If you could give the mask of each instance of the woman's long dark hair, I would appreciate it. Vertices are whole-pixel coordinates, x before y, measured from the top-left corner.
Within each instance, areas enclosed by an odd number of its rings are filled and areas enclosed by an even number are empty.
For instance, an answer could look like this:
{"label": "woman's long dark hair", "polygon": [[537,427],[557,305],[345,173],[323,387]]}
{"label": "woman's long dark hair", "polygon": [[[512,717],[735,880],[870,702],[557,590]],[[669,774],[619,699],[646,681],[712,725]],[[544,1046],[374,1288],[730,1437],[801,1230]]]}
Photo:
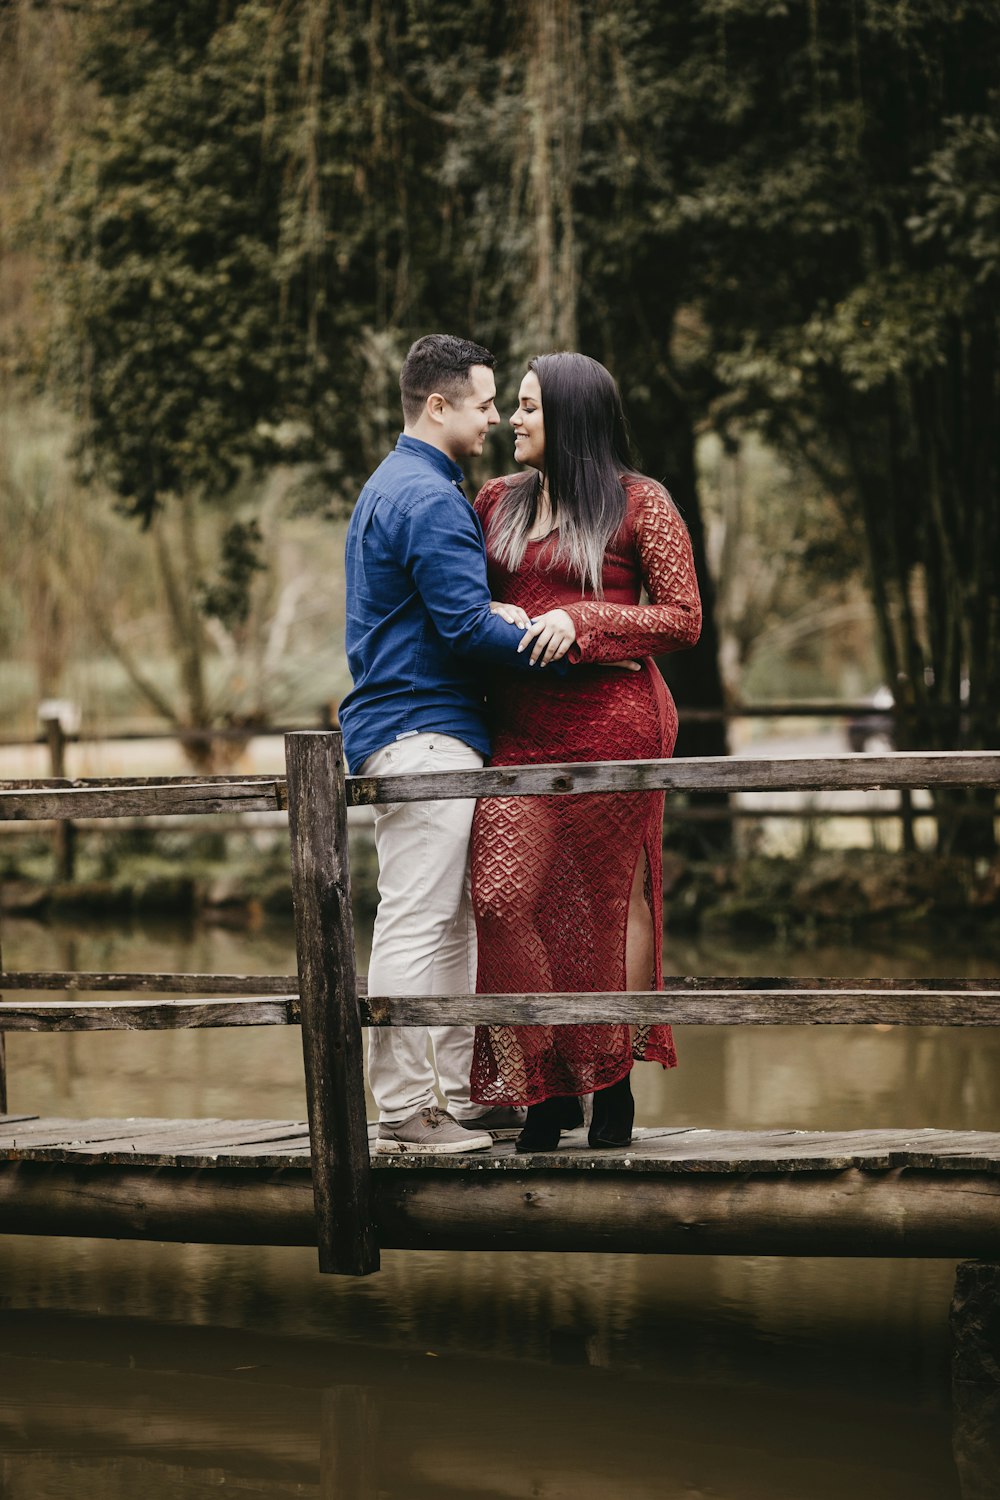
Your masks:
{"label": "woman's long dark hair", "polygon": [[[621,527],[628,504],[621,476],[635,472],[630,459],[630,443],[618,386],[606,367],[584,354],[564,352],[538,356],[528,363],[540,384],[545,438],[545,471],[553,525],[560,529],[554,552],[580,580],[581,586],[601,598],[603,562],[606,546]],[[541,475],[536,471],[513,479],[498,508],[491,531],[491,544],[500,561],[513,572],[522,563],[529,533],[538,515]]]}

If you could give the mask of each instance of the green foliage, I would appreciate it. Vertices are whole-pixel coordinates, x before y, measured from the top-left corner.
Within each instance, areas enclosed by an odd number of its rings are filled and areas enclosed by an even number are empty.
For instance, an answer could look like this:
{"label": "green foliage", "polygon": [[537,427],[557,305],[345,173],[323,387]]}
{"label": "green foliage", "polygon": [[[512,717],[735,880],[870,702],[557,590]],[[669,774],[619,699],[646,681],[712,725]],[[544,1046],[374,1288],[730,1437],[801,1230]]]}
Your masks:
{"label": "green foliage", "polygon": [[202,586],[200,602],[203,613],[216,618],[230,631],[245,624],[250,612],[250,587],[255,574],[266,570],[266,565],[259,556],[264,540],[258,521],[253,519],[231,521],[221,537],[218,577],[214,583]]}
{"label": "green foliage", "polygon": [[302,338],[282,312],[278,267],[282,161],[264,130],[268,58],[265,8],[250,3],[237,8],[230,26],[208,36],[204,23],[186,30],[184,22],[218,9],[191,3],[176,8],[165,33],[154,26],[157,7],[102,8],[94,22],[84,65],[102,93],[94,122],[69,159],[59,185],[56,215],[57,278],[68,314],[69,385],[82,394],[92,452],[130,508],[147,522],[165,494],[200,488],[211,496],[229,489],[247,452],[263,453],[257,425],[273,415],[282,365],[300,358]]}
{"label": "green foliage", "polygon": [[320,0],[293,0],[278,9],[261,0],[220,7],[211,0],[190,0],[165,8],[136,0],[126,6],[104,4],[83,25],[82,68],[98,92],[94,118],[71,136],[51,212],[55,286],[66,314],[54,347],[64,386],[80,398],[92,456],[131,510],[147,523],[168,494],[197,490],[212,499],[230,488],[243,464],[307,457],[322,462],[330,480],[351,482],[374,461],[398,425],[395,377],[409,327],[420,327],[437,301],[444,322],[466,322],[460,291],[450,304],[448,199],[436,176],[447,118],[417,97],[459,24],[431,27],[422,5],[397,8],[380,21],[358,0],[332,9]]}
{"label": "green foliage", "polygon": [[954,116],[945,121],[945,144],[932,153],[922,174],[925,180],[925,198],[906,221],[915,244],[933,244],[978,285],[997,281],[1000,270],[1000,97],[995,89],[990,96],[991,115]]}

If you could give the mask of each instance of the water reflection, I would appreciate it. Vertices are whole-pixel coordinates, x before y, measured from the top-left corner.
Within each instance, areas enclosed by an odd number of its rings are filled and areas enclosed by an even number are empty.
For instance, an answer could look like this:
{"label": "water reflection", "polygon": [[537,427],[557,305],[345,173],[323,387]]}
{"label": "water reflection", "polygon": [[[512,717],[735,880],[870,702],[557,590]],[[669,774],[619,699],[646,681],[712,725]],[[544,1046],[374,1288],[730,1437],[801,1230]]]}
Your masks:
{"label": "water reflection", "polygon": [[[361,1283],[318,1277],[310,1250],[0,1239],[0,1492],[5,1500],[194,1495],[223,1486],[253,1495],[642,1497],[851,1500],[997,1500],[980,1457],[995,1409],[965,1392],[953,1456],[946,1324],[954,1268],[938,1262],[388,1253],[381,1275]],[[647,1067],[636,1072],[641,1122],[766,1128],[910,1125],[1000,1129],[996,1079],[1000,1039],[992,1030],[688,1027],[678,1031],[682,1065],[672,1076]],[[270,1030],[9,1037],[11,1109],[40,1113],[304,1116],[298,1031]],[[52,928],[6,921],[3,954],[9,967],[291,972],[295,950],[289,929]],[[714,949],[706,953],[672,941],[670,967],[681,973],[989,974],[990,964],[976,952]]]}
{"label": "water reflection", "polygon": [[[947,1411],[893,1360],[884,1361],[874,1335],[833,1338],[836,1364],[867,1372],[860,1388],[835,1379],[778,1380],[778,1367],[737,1384],[714,1364],[706,1375],[698,1369],[614,1368],[565,1357],[547,1365],[525,1357],[514,1363],[404,1345],[390,1350],[324,1340],[60,1315],[49,1322],[35,1313],[28,1322],[0,1314],[0,1438],[4,1500],[39,1500],[43,1497],[200,1496],[211,1487],[263,1496],[318,1495],[325,1500],[405,1500],[409,1497],[672,1497],[676,1500],[904,1500],[996,1500],[996,1469],[972,1467],[959,1448],[961,1484],[951,1457]],[[564,1353],[574,1347],[563,1337],[552,1344]],[[725,1356],[725,1337],[713,1347]]]}

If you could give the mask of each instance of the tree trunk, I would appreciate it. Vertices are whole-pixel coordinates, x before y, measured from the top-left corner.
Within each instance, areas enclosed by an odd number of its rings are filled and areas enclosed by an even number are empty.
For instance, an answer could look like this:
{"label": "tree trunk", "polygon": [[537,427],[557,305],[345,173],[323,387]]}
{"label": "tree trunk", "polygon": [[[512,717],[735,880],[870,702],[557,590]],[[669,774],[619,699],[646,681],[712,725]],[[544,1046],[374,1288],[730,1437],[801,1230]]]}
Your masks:
{"label": "tree trunk", "polygon": [[523,326],[531,345],[520,351],[526,356],[551,350],[571,350],[578,347],[577,310],[579,292],[573,194],[578,167],[582,121],[582,98],[585,86],[582,69],[580,27],[577,9],[569,0],[535,0],[520,7],[527,47],[524,101],[528,117],[526,176],[526,219],[531,229],[530,243],[533,260]]}
{"label": "tree trunk", "polygon": [[[153,526],[157,557],[179,669],[184,705],[182,725],[196,730],[207,728],[210,715],[205,678],[205,639],[204,626],[195,601],[194,591],[200,581],[195,531],[194,502],[190,496],[179,497],[177,503],[180,508],[180,568],[176,564],[167,536],[163,511],[155,520]],[[183,740],[183,752],[196,771],[210,774],[215,766],[213,739],[208,735]]]}

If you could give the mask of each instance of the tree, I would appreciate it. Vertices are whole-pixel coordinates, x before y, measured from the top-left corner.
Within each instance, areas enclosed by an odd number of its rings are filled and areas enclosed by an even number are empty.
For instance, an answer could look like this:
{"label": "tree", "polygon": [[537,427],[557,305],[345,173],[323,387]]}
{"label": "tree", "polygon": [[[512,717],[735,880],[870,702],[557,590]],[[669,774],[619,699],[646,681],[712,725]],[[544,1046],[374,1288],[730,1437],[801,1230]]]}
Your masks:
{"label": "tree", "polygon": [[[291,455],[322,461],[328,483],[349,490],[376,461],[396,427],[395,369],[410,337],[431,326],[469,328],[512,361],[540,348],[578,342],[604,359],[622,379],[647,467],[668,478],[703,556],[693,452],[693,419],[676,361],[657,355],[647,323],[670,328],[684,293],[680,282],[664,289],[659,264],[663,235],[639,232],[660,180],[643,177],[651,159],[640,120],[603,52],[617,37],[613,9],[603,2],[589,12],[561,0],[541,0],[528,28],[509,29],[497,4],[383,7],[358,0],[292,0],[277,10],[263,0],[243,0],[221,9],[205,0],[185,0],[166,11],[151,0],[99,5],[81,25],[83,69],[96,94],[91,123],[71,140],[54,202],[55,282],[67,315],[59,331],[63,383],[80,394],[89,454],[131,510],[148,526],[163,506],[218,502],[245,466]],[[721,704],[707,571],[701,568],[708,607],[700,661],[670,667],[690,680],[682,699]],[[596,208],[609,181],[636,231],[632,238]],[[196,630],[187,631],[190,702],[198,704]],[[512,287],[523,292],[526,265],[529,290],[524,317],[512,318]],[[640,152],[622,167],[624,138]],[[673,413],[666,440],[661,416],[665,403]],[[720,725],[707,748],[725,748]]]}
{"label": "tree", "polygon": [[54,282],[64,314],[55,343],[64,388],[77,395],[90,453],[129,509],[147,525],[167,496],[200,493],[213,498],[229,490],[246,458],[267,452],[266,423],[275,416],[275,391],[284,366],[305,367],[304,332],[282,315],[279,265],[283,154],[267,133],[267,90],[274,50],[261,5],[237,5],[229,26],[217,24],[218,8],[192,2],[165,9],[137,0],[127,5],[99,5],[81,25],[81,66],[97,95],[89,120],[70,136],[50,222],[55,252]]}
{"label": "tree", "polygon": [[[702,251],[698,301],[725,391],[715,408],[718,422],[753,416],[771,439],[808,458],[863,529],[884,669],[901,707],[902,744],[945,748],[1000,745],[1000,385],[998,135],[1000,116],[1000,11],[986,0],[913,6],[880,0],[849,6],[805,0],[701,0],[674,84],[684,92],[692,153],[675,155],[677,190],[667,214],[678,239],[696,235]],[[990,821],[982,818],[959,831],[963,847],[993,847]]]}
{"label": "tree", "polygon": [[[664,134],[649,123],[663,117],[665,71],[657,66],[655,24],[640,3],[573,5],[564,0],[541,0],[520,10],[526,24],[514,27],[498,55],[470,62],[479,87],[459,94],[448,157],[455,182],[467,185],[462,210],[477,280],[471,285],[483,335],[515,369],[526,356],[554,347],[578,347],[602,360],[620,380],[640,460],[648,471],[666,481],[691,530],[705,608],[702,640],[697,648],[670,658],[662,664],[682,706],[723,709],[711,577],[706,562],[695,459],[696,424],[703,415],[712,377],[698,340],[687,337],[690,286],[686,247],[671,232],[663,214],[664,197],[672,190],[663,150]],[[684,728],[680,753],[723,754],[727,746],[722,720]]]}

